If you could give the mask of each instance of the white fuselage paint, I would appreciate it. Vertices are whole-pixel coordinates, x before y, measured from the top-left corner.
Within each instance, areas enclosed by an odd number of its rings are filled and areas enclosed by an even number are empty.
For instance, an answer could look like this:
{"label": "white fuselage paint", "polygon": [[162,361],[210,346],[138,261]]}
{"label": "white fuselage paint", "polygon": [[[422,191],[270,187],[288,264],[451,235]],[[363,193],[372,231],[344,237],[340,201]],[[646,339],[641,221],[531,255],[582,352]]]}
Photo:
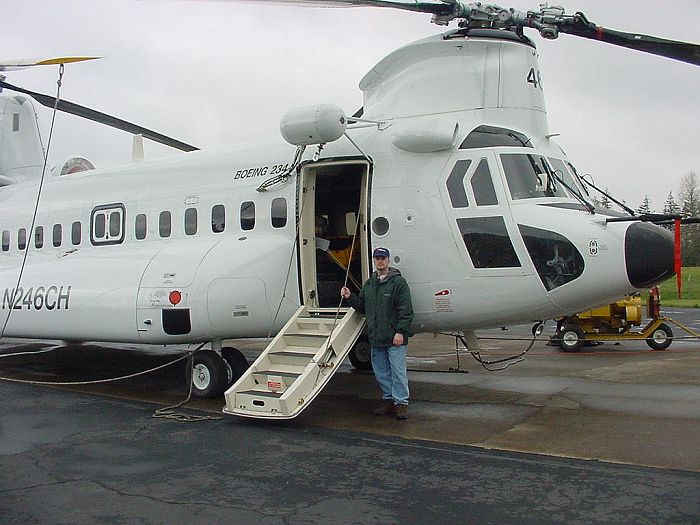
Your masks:
{"label": "white fuselage paint", "polygon": [[[542,204],[579,205],[570,196],[512,200],[500,156],[502,152],[527,153],[567,160],[560,148],[549,139],[541,84],[527,80],[531,70],[539,77],[535,49],[525,44],[491,39],[445,40],[438,35],[399,49],[372,69],[360,83],[365,99],[363,119],[384,121],[384,125],[349,129],[348,134],[372,160],[367,211],[370,245],[390,248],[393,266],[399,268],[411,287],[415,314],[414,331],[444,331],[482,328],[556,317],[612,301],[633,290],[625,273],[624,246],[625,223],[606,224],[600,215]],[[10,232],[10,250],[0,252],[1,322],[12,312],[4,335],[15,337],[159,343],[165,344],[242,337],[261,337],[277,331],[301,303],[296,237],[297,188],[295,178],[259,193],[256,188],[293,158],[292,147],[279,142],[239,146],[216,151],[187,153],[167,160],[46,178],[35,224],[44,228],[44,246],[36,249],[33,234],[27,233],[29,251],[20,285],[22,298],[12,300],[23,256],[17,241],[20,228],[30,229],[39,184],[33,180],[0,188],[0,230]],[[569,240],[583,256],[585,268],[579,277],[548,292],[536,271],[519,230],[519,225],[555,232]],[[507,268],[475,268],[464,244],[456,219],[502,217],[521,266]],[[469,206],[454,209],[445,183],[457,160],[470,160],[473,168],[484,159],[488,165],[498,203],[479,207],[468,179],[463,185]],[[458,125],[454,147],[428,153],[405,152],[394,145],[393,136],[409,136],[408,145],[420,141],[421,122],[445,119]],[[531,147],[458,149],[468,132],[483,124],[516,130],[529,138]],[[118,204],[124,211],[123,241],[94,245],[93,210]],[[183,296],[177,307],[190,309],[191,331],[184,335],[166,335],[161,324],[161,310],[171,308],[169,293],[176,289]],[[359,152],[343,137],[323,150],[322,162],[358,159]],[[275,198],[286,198],[288,220],[283,228],[272,227],[271,204]],[[255,202],[255,228],[242,230],[239,211],[243,202]],[[211,213],[215,205],[225,205],[227,225],[222,233],[212,232]],[[198,233],[187,236],[184,226],[186,208],[198,208]],[[159,215],[165,210],[171,212],[172,232],[166,239],[159,235]],[[147,216],[147,238],[136,239],[135,220],[140,213]],[[370,227],[377,216],[388,219],[388,232],[378,236]],[[76,247],[71,242],[72,223],[81,222],[82,240]],[[53,225],[62,225],[62,245],[53,247]],[[592,240],[598,250],[589,249]]]}

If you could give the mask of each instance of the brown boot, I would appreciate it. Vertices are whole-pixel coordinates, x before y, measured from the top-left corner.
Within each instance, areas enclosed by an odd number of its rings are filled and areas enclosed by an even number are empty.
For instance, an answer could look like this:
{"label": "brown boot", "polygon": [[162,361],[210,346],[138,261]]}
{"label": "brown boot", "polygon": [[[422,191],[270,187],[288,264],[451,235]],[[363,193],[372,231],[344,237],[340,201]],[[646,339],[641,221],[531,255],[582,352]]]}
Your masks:
{"label": "brown boot", "polygon": [[407,405],[400,404],[396,405],[395,404],[395,409],[396,419],[401,420],[405,420],[408,418],[407,411]]}
{"label": "brown boot", "polygon": [[375,415],[381,416],[384,415],[390,415],[395,414],[395,406],[392,400],[383,400],[381,405],[373,411]]}

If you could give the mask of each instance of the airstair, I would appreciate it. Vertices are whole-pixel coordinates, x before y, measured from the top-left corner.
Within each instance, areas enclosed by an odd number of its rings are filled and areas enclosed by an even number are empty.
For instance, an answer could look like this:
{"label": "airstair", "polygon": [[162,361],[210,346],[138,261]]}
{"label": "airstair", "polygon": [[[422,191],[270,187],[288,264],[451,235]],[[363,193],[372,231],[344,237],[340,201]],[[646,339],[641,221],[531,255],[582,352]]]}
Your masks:
{"label": "airstair", "polygon": [[269,419],[291,419],[299,415],[313,400],[329,381],[349,352],[364,328],[365,319],[352,308],[310,308],[302,306],[240,379],[226,391],[224,413],[247,417]]}

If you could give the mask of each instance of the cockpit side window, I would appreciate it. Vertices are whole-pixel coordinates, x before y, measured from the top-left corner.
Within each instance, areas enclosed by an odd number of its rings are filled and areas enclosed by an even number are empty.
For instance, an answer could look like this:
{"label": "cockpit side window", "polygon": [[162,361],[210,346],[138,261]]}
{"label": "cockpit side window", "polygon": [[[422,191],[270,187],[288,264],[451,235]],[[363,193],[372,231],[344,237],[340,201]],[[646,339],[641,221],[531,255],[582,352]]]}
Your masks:
{"label": "cockpit side window", "polygon": [[574,190],[578,190],[578,186],[576,182],[567,168],[563,161],[559,159],[549,157],[548,159],[554,171],[554,173],[558,178],[562,179],[564,183]]}
{"label": "cockpit side window", "polygon": [[522,267],[508,234],[503,217],[479,217],[477,218],[458,218],[457,223],[470,257],[475,268],[497,268]]}
{"label": "cockpit side window", "polygon": [[498,200],[495,191],[487,159],[483,158],[480,162],[471,179],[472,188],[477,206],[494,205],[498,205]]}
{"label": "cockpit side window", "polygon": [[519,229],[536,270],[545,288],[549,291],[576,279],[584,272],[584,260],[580,253],[570,241],[558,233],[519,224]]}
{"label": "cockpit side window", "polygon": [[566,197],[567,194],[562,184],[558,183],[551,173],[551,168],[543,157],[538,155],[505,153],[500,155],[511,195],[514,200],[545,197]]}
{"label": "cockpit side window", "polygon": [[468,207],[469,204],[464,185],[464,178],[472,160],[460,160],[457,161],[450,174],[446,182],[446,184],[451,202],[453,208],[463,208]]}

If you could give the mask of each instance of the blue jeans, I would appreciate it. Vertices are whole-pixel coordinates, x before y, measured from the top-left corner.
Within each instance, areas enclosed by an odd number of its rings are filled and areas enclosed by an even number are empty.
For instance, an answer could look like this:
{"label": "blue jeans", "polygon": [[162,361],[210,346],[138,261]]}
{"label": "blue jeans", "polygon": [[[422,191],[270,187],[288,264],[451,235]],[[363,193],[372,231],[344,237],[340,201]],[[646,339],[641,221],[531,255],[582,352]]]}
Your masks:
{"label": "blue jeans", "polygon": [[407,348],[405,344],[401,346],[377,347],[371,347],[371,360],[374,373],[382,392],[383,399],[388,400],[393,400],[395,404],[407,405],[409,396],[408,380],[407,377],[406,354]]}

